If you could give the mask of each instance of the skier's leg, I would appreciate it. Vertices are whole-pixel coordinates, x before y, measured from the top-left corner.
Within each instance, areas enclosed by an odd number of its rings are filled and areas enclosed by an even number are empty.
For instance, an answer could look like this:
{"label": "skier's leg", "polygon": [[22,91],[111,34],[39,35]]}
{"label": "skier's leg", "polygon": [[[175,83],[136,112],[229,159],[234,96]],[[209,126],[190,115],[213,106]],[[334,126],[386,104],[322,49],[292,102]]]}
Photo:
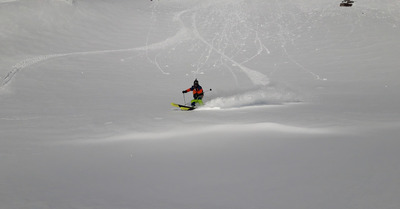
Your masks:
{"label": "skier's leg", "polygon": [[203,105],[203,103],[201,99],[195,99],[191,100],[191,106],[195,106],[196,104],[196,103],[200,105]]}
{"label": "skier's leg", "polygon": [[197,103],[199,103],[200,105],[204,105],[203,104],[202,100],[203,96],[199,96],[197,99]]}

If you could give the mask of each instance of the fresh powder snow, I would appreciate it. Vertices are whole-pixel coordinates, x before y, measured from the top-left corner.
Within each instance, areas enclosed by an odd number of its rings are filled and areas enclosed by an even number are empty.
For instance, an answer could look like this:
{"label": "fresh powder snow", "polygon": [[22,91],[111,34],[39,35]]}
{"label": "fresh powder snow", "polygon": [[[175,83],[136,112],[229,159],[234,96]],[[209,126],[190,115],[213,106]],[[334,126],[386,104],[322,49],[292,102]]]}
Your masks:
{"label": "fresh powder snow", "polygon": [[[7,209],[245,209],[400,209],[400,59],[400,2],[395,0],[365,0],[353,2],[352,7],[340,7],[341,0],[96,0],[0,0],[0,209]],[[204,105],[193,111],[182,111],[169,103],[190,104],[191,94],[182,94],[182,90],[190,88],[196,78],[205,91]]]}

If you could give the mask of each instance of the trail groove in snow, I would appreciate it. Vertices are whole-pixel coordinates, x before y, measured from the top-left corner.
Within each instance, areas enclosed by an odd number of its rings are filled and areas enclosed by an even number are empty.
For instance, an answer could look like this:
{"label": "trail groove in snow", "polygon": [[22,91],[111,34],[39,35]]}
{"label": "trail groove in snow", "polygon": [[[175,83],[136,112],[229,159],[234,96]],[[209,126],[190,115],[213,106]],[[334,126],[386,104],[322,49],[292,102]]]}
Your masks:
{"label": "trail groove in snow", "polygon": [[[252,4],[242,0],[230,0],[226,1],[212,1],[190,2],[195,5],[175,12],[172,18],[173,21],[177,23],[181,30],[189,31],[188,32],[192,38],[190,42],[182,42],[178,44],[184,45],[186,51],[181,53],[193,52],[193,59],[189,62],[195,70],[191,70],[193,74],[201,74],[207,71],[227,69],[231,72],[234,79],[239,78],[235,75],[235,71],[244,73],[254,85],[267,86],[270,82],[268,76],[256,70],[246,66],[263,54],[269,55],[271,52],[263,42],[259,33],[257,24],[254,19],[250,18],[253,9]],[[155,10],[159,5],[163,10],[178,2],[157,2],[154,7]],[[153,57],[152,61],[159,68],[158,64]],[[164,59],[168,60],[168,54],[164,54]],[[162,56],[162,52],[156,56]],[[153,11],[154,15],[158,11]]]}
{"label": "trail groove in snow", "polygon": [[235,66],[241,69],[249,78],[255,85],[260,85],[264,86],[268,84],[269,84],[269,80],[267,76],[257,71],[250,69],[239,63],[225,54],[224,52],[216,48],[202,37],[197,29],[196,20],[196,16],[194,13],[192,17],[193,22],[192,23],[193,27],[193,31],[196,37],[218,54],[224,59],[229,61]]}
{"label": "trail groove in snow", "polygon": [[[241,51],[247,51],[242,47],[246,44],[239,42],[250,41],[248,34],[242,37],[229,37],[231,33],[241,33],[241,31],[230,31],[235,29],[236,21],[245,23],[245,16],[249,11],[244,12],[244,17],[235,14],[236,10],[241,11],[241,6],[247,4],[243,1],[225,1],[226,5],[233,7],[227,9],[219,2],[206,1],[192,8],[175,13],[171,20],[179,22],[180,27],[174,36],[168,37],[163,41],[148,45],[146,41],[145,46],[125,49],[116,49],[95,51],[77,52],[42,55],[26,59],[14,65],[11,70],[5,75],[0,84],[0,87],[7,85],[15,76],[18,72],[34,64],[58,57],[73,56],[82,56],[92,54],[114,53],[118,52],[141,51],[146,51],[148,61],[152,63],[164,74],[169,74],[162,67],[158,59],[158,55],[151,59],[148,55],[148,51],[163,49],[184,43],[189,40],[199,40],[206,48],[206,54],[202,54],[198,60],[196,73],[200,73],[200,69],[205,68],[207,62],[215,62],[214,67],[225,67],[229,69],[235,77],[233,69],[237,69],[245,74],[251,81],[255,85],[265,86],[269,84],[269,78],[262,73],[249,68],[244,65],[259,56],[264,52],[271,53],[268,49],[262,42],[256,29],[250,27],[254,37],[253,44],[258,45],[257,50],[251,55],[245,59],[239,61],[234,58]],[[205,16],[214,14],[207,12],[210,7],[215,8],[215,12],[223,14],[236,16],[234,20],[226,20],[228,25],[233,24],[227,30],[221,31],[221,34],[216,34],[211,42],[201,35],[198,25],[198,15],[200,14]],[[182,16],[189,16],[190,25],[186,24]],[[226,44],[233,44],[233,49],[226,49]],[[215,54],[221,58],[215,60],[211,60],[212,55],[215,59]],[[216,27],[212,22],[207,24],[212,27]]]}
{"label": "trail groove in snow", "polygon": [[158,50],[172,45],[180,41],[188,39],[189,37],[186,30],[183,29],[179,31],[173,36],[168,38],[163,41],[140,47],[123,49],[100,50],[96,51],[76,52],[69,53],[53,54],[43,55],[30,58],[24,60],[14,65],[12,70],[7,73],[2,80],[0,87],[7,85],[16,75],[20,71],[28,67],[41,62],[51,59],[59,57],[74,56],[81,56],[95,54],[116,53],[120,52],[141,51]]}
{"label": "trail groove in snow", "polygon": [[[179,21],[182,27],[191,28],[195,37],[203,43],[210,49],[206,58],[205,63],[211,55],[211,51],[216,53],[221,56],[221,60],[225,60],[231,63],[232,67],[238,67],[242,72],[246,74],[253,83],[252,84],[265,86],[265,85],[269,84],[269,80],[267,76],[255,70],[249,68],[243,65],[244,63],[248,62],[257,56],[260,55],[263,50],[266,50],[269,54],[269,50],[263,45],[261,40],[259,39],[257,31],[255,31],[256,35],[256,40],[254,41],[260,43],[260,47],[256,54],[241,63],[240,63],[225,53],[223,47],[217,47],[212,43],[206,40],[200,33],[198,29],[197,22],[197,15],[198,11],[190,9],[191,10],[186,10],[179,13],[174,18]],[[186,26],[182,19],[182,15],[191,12],[191,27]],[[211,5],[208,5],[200,9],[207,9]],[[223,35],[218,35],[221,36]]]}

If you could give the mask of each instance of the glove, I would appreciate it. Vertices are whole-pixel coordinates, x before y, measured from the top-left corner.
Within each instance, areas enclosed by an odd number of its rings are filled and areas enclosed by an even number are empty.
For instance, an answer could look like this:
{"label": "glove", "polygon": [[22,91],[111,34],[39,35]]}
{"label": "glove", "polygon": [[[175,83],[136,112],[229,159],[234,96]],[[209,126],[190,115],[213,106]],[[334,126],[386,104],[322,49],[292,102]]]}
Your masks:
{"label": "glove", "polygon": [[183,93],[187,93],[187,91],[185,90],[183,91],[181,92]]}

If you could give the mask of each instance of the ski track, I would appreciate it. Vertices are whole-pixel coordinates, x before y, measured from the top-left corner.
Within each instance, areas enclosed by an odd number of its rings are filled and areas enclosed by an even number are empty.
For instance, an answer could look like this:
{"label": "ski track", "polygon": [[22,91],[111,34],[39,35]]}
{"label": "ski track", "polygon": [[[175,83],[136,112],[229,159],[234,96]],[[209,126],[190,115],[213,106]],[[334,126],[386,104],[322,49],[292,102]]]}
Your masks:
{"label": "ski track", "polygon": [[[200,34],[197,28],[196,21],[196,15],[195,12],[192,16],[192,19],[193,31],[196,37],[205,44],[213,51],[220,55],[221,55],[222,58],[231,62],[233,66],[235,66],[241,69],[250,79],[255,85],[260,85],[264,86],[268,84],[269,84],[269,80],[267,76],[257,71],[250,69],[239,63],[232,58],[228,56],[222,51],[214,47],[214,45],[205,40]],[[248,62],[251,58],[246,61],[244,62]],[[259,56],[260,52],[258,52]]]}
{"label": "ski track", "polygon": [[[181,41],[189,38],[186,30],[179,30],[174,36],[170,37],[163,41],[149,45],[133,48],[123,49],[105,50],[93,51],[79,52],[65,53],[55,54],[43,55],[30,58],[24,60],[16,64],[12,68],[12,70],[7,73],[4,77],[1,83],[0,88],[5,86],[12,81],[13,78],[22,70],[35,64],[51,59],[60,57],[75,56],[81,56],[97,54],[111,53],[124,52],[139,51],[143,51],[156,50],[168,47],[168,46],[173,45]],[[161,71],[165,74],[169,74],[167,73]]]}
{"label": "ski track", "polygon": [[[237,68],[247,75],[254,85],[258,85],[265,86],[269,84],[269,78],[262,73],[244,66],[244,64],[249,62],[265,51],[269,54],[271,54],[267,47],[263,44],[256,30],[252,29],[256,34],[254,42],[259,44],[259,50],[252,56],[241,62],[236,61],[233,56],[230,56],[225,53],[223,48],[216,46],[214,42],[217,37],[214,38],[211,43],[204,38],[200,33],[197,26],[197,19],[196,21],[197,14],[200,10],[209,8],[211,6],[221,4],[221,2],[214,2],[208,1],[194,8],[181,11],[176,13],[171,20],[179,22],[181,28],[177,32],[174,36],[164,39],[166,40],[148,45],[148,38],[145,46],[125,49],[116,49],[95,51],[77,52],[54,54],[42,55],[26,59],[12,66],[12,70],[5,75],[0,84],[0,89],[10,83],[19,72],[37,63],[60,57],[75,56],[81,56],[97,54],[137,51],[146,51],[146,54],[148,61],[155,65],[162,73],[168,75],[169,73],[162,69],[162,68],[157,61],[157,55],[153,60],[148,56],[148,52],[152,50],[164,49],[170,46],[184,42],[191,39],[195,39],[199,40],[208,47],[208,51],[206,55],[200,56],[199,60],[204,59],[202,64],[198,64],[197,69],[195,73],[199,73],[201,68],[208,62],[212,52],[214,52],[221,56],[220,61],[222,65],[228,68],[236,79],[232,68]],[[186,13],[191,13],[191,26],[186,25],[182,18]],[[223,61],[227,61],[231,64],[229,65]],[[10,2],[6,0],[5,2]]]}
{"label": "ski track", "polygon": [[[279,34],[281,45],[282,50],[284,55],[286,56],[288,60],[296,65],[302,70],[306,73],[310,74],[314,79],[319,80],[327,80],[327,78],[323,78],[319,75],[306,68],[305,66],[301,64],[290,55],[287,50],[286,46],[288,42],[294,43],[294,39],[289,37],[288,36],[293,33],[293,32],[288,29],[286,25],[282,24],[278,24],[279,30]],[[278,9],[279,18],[277,19],[281,19],[286,15],[283,11],[281,3],[279,1],[275,1]],[[293,19],[296,17],[290,17]]]}
{"label": "ski track", "polygon": [[[221,4],[221,2],[206,1],[193,8],[180,11],[173,16],[172,20],[179,23],[180,27],[175,35],[167,38],[163,41],[148,45],[148,37],[145,46],[125,49],[116,49],[95,51],[77,52],[44,55],[28,58],[12,66],[12,70],[5,75],[0,84],[0,88],[10,83],[15,76],[22,70],[35,64],[54,58],[72,56],[82,56],[94,54],[115,53],[119,52],[140,51],[145,51],[148,61],[155,65],[158,70],[162,73],[168,75],[169,73],[162,69],[157,60],[158,54],[152,60],[147,53],[153,50],[163,49],[173,45],[182,43],[188,40],[198,40],[205,45],[208,49],[206,53],[201,55],[198,61],[197,70],[193,72],[198,74],[208,61],[212,53],[217,53],[220,57],[219,63],[228,68],[236,80],[234,68],[238,69],[248,77],[254,85],[267,86],[270,82],[268,77],[262,73],[244,66],[244,65],[259,56],[264,52],[271,54],[269,50],[264,44],[260,38],[257,30],[253,28],[248,28],[255,34],[254,43],[258,44],[258,49],[253,55],[242,61],[235,60],[235,55],[242,49],[239,45],[234,47],[241,49],[229,55],[225,52],[226,48],[220,46],[221,42],[217,36],[224,36],[225,39],[231,39],[234,37],[227,37],[227,33],[229,33],[229,29],[224,29],[223,34],[216,35],[211,41],[207,40],[202,36],[198,26],[198,15],[201,11],[211,7],[211,6]],[[309,70],[293,58],[290,55],[285,47],[290,38],[286,37],[289,32],[283,24],[279,24],[280,30],[280,39],[283,52],[290,61],[297,65],[301,69],[312,76],[317,79],[327,80]],[[186,24],[183,19],[183,15],[189,16],[190,23]],[[285,15],[280,10],[281,16]],[[9,0],[1,1],[4,2],[10,2]],[[280,5],[278,5],[278,9],[281,10]],[[152,16],[155,15],[153,10]],[[243,18],[238,16],[239,19]],[[246,39],[249,37],[243,37]],[[232,1],[227,1],[231,3]]]}
{"label": "ski track", "polygon": [[[212,52],[219,54],[223,60],[228,61],[235,67],[238,67],[241,71],[247,75],[254,85],[258,85],[265,86],[269,84],[269,78],[265,75],[255,70],[248,68],[242,64],[246,63],[250,61],[261,54],[265,49],[267,53],[271,53],[268,50],[259,38],[256,30],[256,38],[255,42],[259,43],[260,47],[256,54],[252,56],[246,60],[240,63],[233,58],[228,56],[221,48],[217,48],[214,44],[215,37],[211,43],[204,38],[200,33],[198,29],[196,18],[197,16],[197,12],[201,9],[205,9],[211,5],[209,4],[205,4],[199,8],[186,10],[180,12],[175,15],[174,20],[178,21],[181,26],[187,30],[190,30],[196,39],[200,40],[203,43],[209,48],[207,56],[205,54],[206,60],[203,62],[206,63],[207,62]],[[183,21],[182,16],[187,13],[191,13],[191,27],[187,26]],[[231,68],[227,65],[225,65],[229,69]]]}
{"label": "ski track", "polygon": [[[212,66],[216,66],[219,64],[227,68],[232,74],[235,80],[236,76],[234,73],[233,68],[237,68],[247,75],[254,85],[260,85],[264,86],[270,83],[267,76],[257,71],[244,66],[244,64],[254,59],[265,51],[266,53],[270,54],[270,52],[266,46],[262,42],[258,35],[258,31],[250,28],[255,34],[255,38],[254,43],[259,43],[259,49],[256,53],[245,60],[240,62],[235,60],[234,56],[241,50],[240,46],[236,46],[235,42],[229,44],[234,44],[237,51],[232,55],[226,54],[225,49],[222,45],[224,44],[222,38],[226,41],[232,41],[230,40],[225,40],[233,37],[228,37],[230,32],[225,29],[221,34],[217,34],[209,41],[202,36],[197,25],[197,16],[203,10],[207,10],[212,7],[214,8],[219,6],[224,7],[228,4],[239,3],[245,2],[241,0],[235,1],[230,0],[228,1],[205,1],[200,3],[195,7],[177,12],[173,15],[172,21],[177,22],[180,27],[180,31],[184,31],[186,35],[190,36],[191,39],[200,41],[202,43],[206,46],[205,52],[200,55],[196,64],[192,64],[192,66],[198,68],[191,73],[197,74],[201,74],[201,70],[208,62],[212,62],[210,58],[214,52],[221,57]],[[147,55],[147,59],[157,67],[162,73],[166,74],[157,61],[158,54],[152,59]],[[153,9],[152,15],[152,19],[155,19],[155,10],[160,3],[156,2]],[[186,19],[192,21],[188,23],[185,23],[183,16],[186,15]]]}

